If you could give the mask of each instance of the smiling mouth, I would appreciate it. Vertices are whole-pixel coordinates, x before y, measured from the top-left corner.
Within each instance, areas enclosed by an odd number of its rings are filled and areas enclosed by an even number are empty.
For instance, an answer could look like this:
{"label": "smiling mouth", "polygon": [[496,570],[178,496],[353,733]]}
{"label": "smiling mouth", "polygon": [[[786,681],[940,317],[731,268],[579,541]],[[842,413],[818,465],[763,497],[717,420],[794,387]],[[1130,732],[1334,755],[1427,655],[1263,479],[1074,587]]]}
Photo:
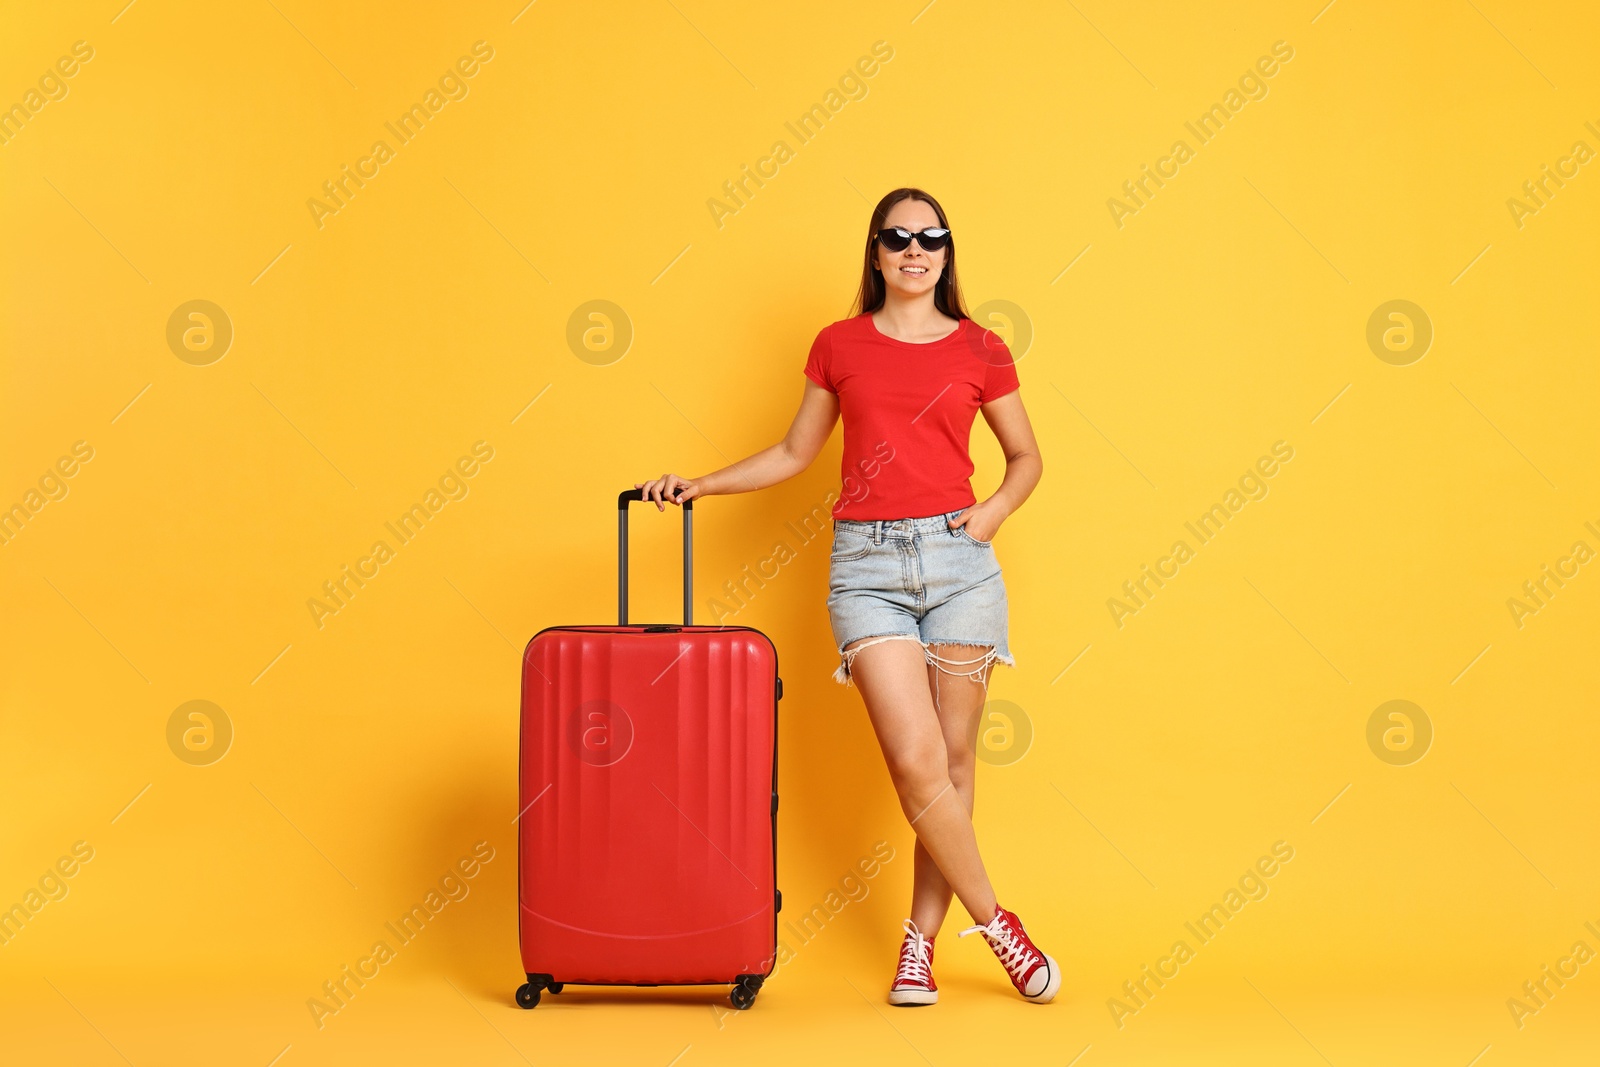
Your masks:
{"label": "smiling mouth", "polygon": [[921,276],[928,273],[927,268],[921,267],[900,267],[901,272],[911,274],[915,276]]}

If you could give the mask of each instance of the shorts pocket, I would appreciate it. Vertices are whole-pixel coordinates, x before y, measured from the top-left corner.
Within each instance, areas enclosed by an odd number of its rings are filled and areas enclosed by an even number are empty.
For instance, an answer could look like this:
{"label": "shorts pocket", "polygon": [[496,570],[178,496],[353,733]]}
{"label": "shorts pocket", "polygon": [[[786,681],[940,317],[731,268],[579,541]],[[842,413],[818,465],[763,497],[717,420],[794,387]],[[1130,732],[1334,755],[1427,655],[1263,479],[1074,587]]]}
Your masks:
{"label": "shorts pocket", "polygon": [[992,547],[992,541],[981,541],[973,537],[968,533],[965,525],[957,527],[958,535],[973,545],[986,548]]}
{"label": "shorts pocket", "polygon": [[865,557],[872,548],[872,541],[870,536],[864,533],[850,530],[840,530],[835,532],[830,561],[834,563],[850,562]]}

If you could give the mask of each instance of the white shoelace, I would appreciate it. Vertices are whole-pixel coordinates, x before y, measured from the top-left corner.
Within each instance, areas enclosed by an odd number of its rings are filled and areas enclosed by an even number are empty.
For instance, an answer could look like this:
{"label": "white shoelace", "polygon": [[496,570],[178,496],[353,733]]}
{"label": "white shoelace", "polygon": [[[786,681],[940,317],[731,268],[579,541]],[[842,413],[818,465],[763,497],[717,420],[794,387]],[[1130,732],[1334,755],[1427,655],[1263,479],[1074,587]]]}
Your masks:
{"label": "white shoelace", "polygon": [[975,925],[959,933],[960,938],[975,933],[981,933],[995,950],[998,958],[1009,974],[1015,979],[1020,979],[1022,973],[1034,957],[1025,941],[1015,936],[1009,926],[1004,923],[999,912],[987,925]]}
{"label": "white shoelace", "polygon": [[931,979],[931,965],[930,956],[931,944],[910,919],[905,919],[904,926],[908,938],[903,942],[895,985],[905,982],[921,985],[927,985]]}

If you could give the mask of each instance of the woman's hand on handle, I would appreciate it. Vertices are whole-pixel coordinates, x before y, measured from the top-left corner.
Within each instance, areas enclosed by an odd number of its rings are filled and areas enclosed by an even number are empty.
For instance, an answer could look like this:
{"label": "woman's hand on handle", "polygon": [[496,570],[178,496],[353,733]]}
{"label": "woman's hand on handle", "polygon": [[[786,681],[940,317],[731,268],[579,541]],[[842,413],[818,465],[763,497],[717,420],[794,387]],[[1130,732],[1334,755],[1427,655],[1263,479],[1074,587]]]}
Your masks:
{"label": "woman's hand on handle", "polygon": [[694,499],[701,495],[701,488],[697,482],[668,473],[657,479],[644,483],[635,483],[635,488],[640,489],[644,500],[656,502],[658,509],[664,511],[665,505],[663,501],[681,505],[685,501]]}

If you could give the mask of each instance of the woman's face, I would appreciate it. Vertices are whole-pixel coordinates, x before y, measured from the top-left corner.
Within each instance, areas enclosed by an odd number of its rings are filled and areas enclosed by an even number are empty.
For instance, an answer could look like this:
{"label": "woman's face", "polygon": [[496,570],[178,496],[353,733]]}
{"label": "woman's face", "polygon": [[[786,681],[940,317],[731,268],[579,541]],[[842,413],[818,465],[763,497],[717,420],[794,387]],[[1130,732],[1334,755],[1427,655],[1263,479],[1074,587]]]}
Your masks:
{"label": "woman's face", "polygon": [[[949,251],[947,247],[931,253],[924,250],[914,239],[902,252],[890,252],[879,242],[874,242],[875,262],[883,277],[887,288],[905,298],[911,298],[933,291],[944,268]],[[913,233],[942,226],[931,205],[923,201],[908,198],[893,205],[885,220],[883,228],[900,228]]]}

